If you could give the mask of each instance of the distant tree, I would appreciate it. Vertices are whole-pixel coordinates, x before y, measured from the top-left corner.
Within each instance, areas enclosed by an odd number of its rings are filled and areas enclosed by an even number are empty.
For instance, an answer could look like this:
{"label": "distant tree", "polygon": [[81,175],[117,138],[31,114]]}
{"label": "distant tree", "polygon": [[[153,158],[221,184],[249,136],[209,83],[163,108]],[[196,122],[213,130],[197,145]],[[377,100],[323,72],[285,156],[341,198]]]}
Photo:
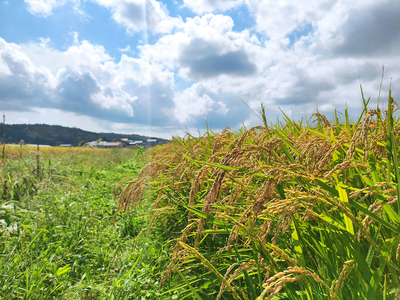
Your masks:
{"label": "distant tree", "polygon": [[[99,133],[89,132],[75,128],[64,127],[57,125],[35,124],[30,125],[28,124],[5,124],[6,137],[5,142],[8,143],[13,143],[17,144],[22,138],[27,144],[44,144],[53,146],[55,145],[72,143],[71,144],[79,145],[79,141],[95,141],[100,139],[106,142],[120,138],[123,136],[131,140],[147,140],[149,137],[134,134],[128,135],[116,133]],[[2,125],[0,122],[0,142],[4,142],[2,134]],[[161,142],[162,139],[157,139]]]}
{"label": "distant tree", "polygon": [[120,142],[120,138],[116,138],[111,141],[113,142]]}

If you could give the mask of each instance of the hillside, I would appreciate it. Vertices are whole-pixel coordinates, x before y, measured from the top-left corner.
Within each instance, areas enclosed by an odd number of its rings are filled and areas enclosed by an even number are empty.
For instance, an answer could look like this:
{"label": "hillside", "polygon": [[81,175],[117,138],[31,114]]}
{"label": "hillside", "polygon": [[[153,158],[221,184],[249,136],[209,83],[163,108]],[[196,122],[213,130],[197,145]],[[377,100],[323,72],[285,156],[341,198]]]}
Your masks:
{"label": "hillside", "polygon": [[[89,132],[78,128],[65,127],[57,125],[35,124],[31,125],[27,124],[18,124],[10,125],[6,124],[4,127],[5,135],[5,143],[18,143],[22,138],[26,143],[35,144],[44,144],[54,146],[64,143],[71,144],[76,146],[83,142],[94,141],[100,139],[110,141],[117,138],[127,138],[131,140],[145,140],[151,137],[149,137],[136,134],[102,133]],[[4,142],[3,137],[3,126],[1,126],[1,141]],[[158,139],[161,141],[167,141],[164,139]]]}

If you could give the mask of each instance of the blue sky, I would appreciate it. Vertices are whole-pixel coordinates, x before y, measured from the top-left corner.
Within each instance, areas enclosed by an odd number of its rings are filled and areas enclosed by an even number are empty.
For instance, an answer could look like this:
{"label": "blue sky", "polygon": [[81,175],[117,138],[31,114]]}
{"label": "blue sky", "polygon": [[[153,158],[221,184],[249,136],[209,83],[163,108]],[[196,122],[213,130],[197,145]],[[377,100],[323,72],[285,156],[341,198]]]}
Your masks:
{"label": "blue sky", "polygon": [[383,64],[385,67],[385,78],[383,88],[383,106],[391,80],[395,101],[400,85],[400,2],[395,0],[378,1],[374,0],[311,0],[306,2],[270,0],[54,0],[0,0],[0,108],[6,115],[6,123],[41,123],[74,126],[87,130],[102,132],[138,133],[169,138],[173,135],[183,135],[185,131],[204,130],[208,124],[215,132],[230,126],[237,130],[243,123],[248,127],[260,124],[260,120],[242,101],[246,102],[254,111],[259,111],[262,102],[266,106],[268,119],[274,121],[281,115],[280,108],[294,118],[310,117],[317,109],[331,118],[335,109],[342,113],[347,105],[351,117],[356,118],[359,114],[361,105],[360,82],[372,104],[376,104]]}

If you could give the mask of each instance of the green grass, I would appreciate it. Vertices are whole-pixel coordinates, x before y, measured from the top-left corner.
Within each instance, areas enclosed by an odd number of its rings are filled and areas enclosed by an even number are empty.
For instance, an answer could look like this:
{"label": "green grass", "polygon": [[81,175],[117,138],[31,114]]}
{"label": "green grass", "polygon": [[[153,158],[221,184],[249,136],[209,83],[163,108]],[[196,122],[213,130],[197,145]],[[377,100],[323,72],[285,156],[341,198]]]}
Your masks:
{"label": "green grass", "polygon": [[[158,271],[168,264],[162,241],[158,236],[157,230],[147,231],[149,219],[148,206],[144,205],[130,214],[118,213],[113,227],[113,218],[118,204],[113,198],[117,184],[124,177],[135,177],[144,163],[133,151],[119,150],[84,153],[66,153],[57,156],[39,154],[39,174],[37,170],[37,158],[35,152],[30,155],[25,153],[23,158],[8,159],[1,165],[0,208],[0,299],[163,299],[158,294],[158,285],[161,275]],[[173,293],[169,293],[166,299],[170,299]],[[139,234],[143,229],[145,234]]]}

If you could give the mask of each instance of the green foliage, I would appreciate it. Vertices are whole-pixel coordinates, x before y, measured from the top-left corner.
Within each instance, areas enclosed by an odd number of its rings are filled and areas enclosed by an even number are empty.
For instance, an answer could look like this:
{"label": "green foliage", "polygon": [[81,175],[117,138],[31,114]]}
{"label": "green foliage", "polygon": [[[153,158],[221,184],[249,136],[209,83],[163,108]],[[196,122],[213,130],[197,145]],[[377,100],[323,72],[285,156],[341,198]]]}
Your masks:
{"label": "green foliage", "polygon": [[[158,283],[161,279],[157,268],[164,268],[167,262],[161,238],[156,235],[157,231],[147,231],[149,223],[148,206],[144,206],[133,214],[118,213],[113,227],[113,220],[116,204],[113,200],[116,185],[124,176],[136,176],[144,163],[135,151],[114,150],[112,151],[92,151],[92,154],[75,154],[71,156],[68,152],[62,156],[40,156],[41,176],[37,177],[34,171],[37,162],[35,154],[14,160],[8,159],[1,165],[0,208],[0,299],[163,299],[158,293]],[[172,298],[169,292],[165,299]],[[139,234],[145,230],[147,234]]]}

